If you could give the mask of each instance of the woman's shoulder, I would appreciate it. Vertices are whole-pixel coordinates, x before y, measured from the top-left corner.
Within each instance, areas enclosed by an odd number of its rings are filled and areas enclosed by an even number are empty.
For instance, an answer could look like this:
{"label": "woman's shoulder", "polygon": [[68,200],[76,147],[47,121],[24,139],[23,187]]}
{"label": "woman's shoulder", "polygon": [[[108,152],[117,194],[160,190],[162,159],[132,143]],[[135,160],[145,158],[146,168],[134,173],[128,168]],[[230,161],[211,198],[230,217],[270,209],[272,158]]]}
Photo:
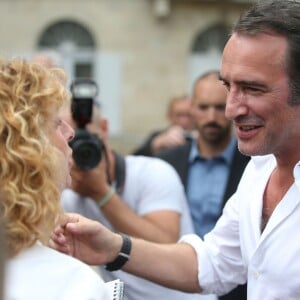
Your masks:
{"label": "woman's shoulder", "polygon": [[[28,295],[32,295],[32,299],[42,299],[42,295],[49,295],[48,299],[62,300],[67,299],[92,299],[103,300],[107,294],[107,287],[97,272],[89,266],[82,262],[70,256],[66,255],[39,243],[38,243],[8,261],[7,276],[7,293],[16,295],[19,291],[26,290]],[[53,297],[56,295],[61,295],[57,298]],[[34,281],[34,286],[31,285]],[[22,297],[16,299],[23,299]]]}

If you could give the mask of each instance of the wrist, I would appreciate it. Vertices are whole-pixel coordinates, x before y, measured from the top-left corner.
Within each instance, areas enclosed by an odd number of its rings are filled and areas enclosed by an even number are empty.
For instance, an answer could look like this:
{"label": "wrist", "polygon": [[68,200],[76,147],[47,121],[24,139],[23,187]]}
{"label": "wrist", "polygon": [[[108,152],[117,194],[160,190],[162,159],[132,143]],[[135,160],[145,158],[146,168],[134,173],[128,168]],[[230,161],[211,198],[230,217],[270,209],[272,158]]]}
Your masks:
{"label": "wrist", "polygon": [[110,186],[109,190],[108,190],[104,196],[97,200],[96,201],[97,204],[99,208],[103,207],[113,196],[115,192],[115,190],[113,186]]}
{"label": "wrist", "polygon": [[162,147],[162,143],[161,138],[162,137],[158,136],[154,138],[152,142],[151,149],[153,153],[158,152]]}
{"label": "wrist", "polygon": [[122,268],[127,261],[129,260],[130,256],[131,249],[132,247],[132,243],[130,238],[128,235],[121,233],[119,233],[122,239],[121,249],[120,250],[117,257],[111,262],[106,264],[106,270],[111,271],[116,271]]}

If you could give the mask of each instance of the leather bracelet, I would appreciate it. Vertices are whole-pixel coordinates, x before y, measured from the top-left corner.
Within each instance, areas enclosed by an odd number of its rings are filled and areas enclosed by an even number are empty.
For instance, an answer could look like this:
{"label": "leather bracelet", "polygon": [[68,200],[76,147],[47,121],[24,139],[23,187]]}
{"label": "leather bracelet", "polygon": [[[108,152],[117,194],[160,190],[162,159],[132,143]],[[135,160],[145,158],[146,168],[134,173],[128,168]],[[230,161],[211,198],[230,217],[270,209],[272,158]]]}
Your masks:
{"label": "leather bracelet", "polygon": [[113,186],[111,186],[109,190],[102,198],[97,201],[97,204],[99,208],[100,208],[106,204],[111,198],[115,192],[115,190]]}
{"label": "leather bracelet", "polygon": [[130,237],[128,235],[121,233],[120,234],[123,240],[121,249],[118,255],[114,261],[110,263],[106,264],[106,265],[105,269],[109,271],[115,271],[121,269],[122,266],[129,260],[132,244]]}

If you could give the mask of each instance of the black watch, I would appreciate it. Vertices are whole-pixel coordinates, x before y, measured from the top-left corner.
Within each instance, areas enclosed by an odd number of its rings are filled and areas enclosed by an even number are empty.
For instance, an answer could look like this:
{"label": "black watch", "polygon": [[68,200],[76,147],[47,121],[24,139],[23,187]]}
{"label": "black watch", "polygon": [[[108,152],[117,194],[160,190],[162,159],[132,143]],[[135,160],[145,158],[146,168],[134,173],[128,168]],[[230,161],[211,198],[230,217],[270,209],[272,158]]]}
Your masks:
{"label": "black watch", "polygon": [[110,263],[106,264],[106,265],[105,269],[109,271],[115,271],[121,269],[121,268],[129,259],[132,245],[130,237],[128,235],[121,233],[120,234],[121,236],[123,241],[121,249],[118,255],[114,261]]}

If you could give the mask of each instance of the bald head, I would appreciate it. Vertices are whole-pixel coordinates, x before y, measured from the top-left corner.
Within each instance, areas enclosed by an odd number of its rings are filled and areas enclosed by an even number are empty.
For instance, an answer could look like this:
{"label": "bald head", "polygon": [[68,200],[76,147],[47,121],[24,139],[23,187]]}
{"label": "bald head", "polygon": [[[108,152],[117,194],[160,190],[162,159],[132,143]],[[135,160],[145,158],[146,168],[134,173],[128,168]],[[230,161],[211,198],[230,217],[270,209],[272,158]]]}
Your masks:
{"label": "bald head", "polygon": [[225,116],[225,108],[226,104],[227,90],[219,79],[219,71],[211,71],[199,77],[196,81],[194,85],[193,93],[192,112],[196,125],[199,134],[199,138],[205,143],[207,143],[213,146],[222,148],[230,140],[231,134],[231,123]]}

